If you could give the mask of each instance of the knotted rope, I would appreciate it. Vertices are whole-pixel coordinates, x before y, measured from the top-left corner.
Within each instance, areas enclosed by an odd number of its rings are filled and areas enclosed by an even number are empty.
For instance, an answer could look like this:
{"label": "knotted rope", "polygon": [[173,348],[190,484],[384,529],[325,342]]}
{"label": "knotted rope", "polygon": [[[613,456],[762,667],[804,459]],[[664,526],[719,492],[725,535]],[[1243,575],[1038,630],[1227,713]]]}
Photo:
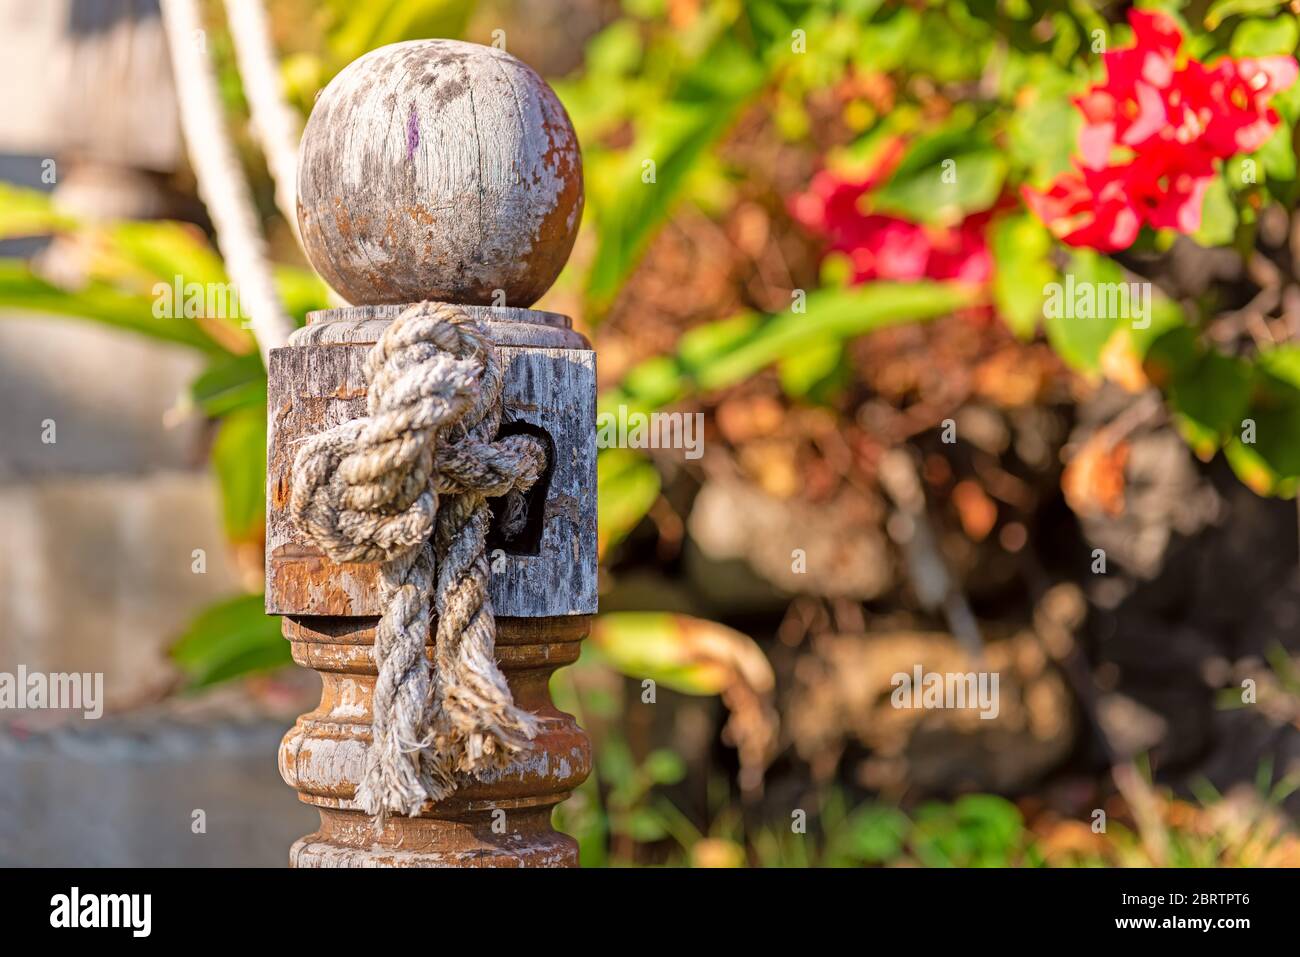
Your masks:
{"label": "knotted rope", "polygon": [[[523,497],[546,467],[543,443],[525,434],[494,439],[501,421],[502,371],[487,333],[458,307],[423,302],[406,310],[387,328],[367,356],[368,414],[305,440],[294,461],[290,511],[296,527],[336,562],[381,562],[379,596],[383,611],[373,643],[378,675],[373,697],[373,736],[355,799],[370,815],[397,812],[414,816],[426,800],[441,800],[456,790],[457,776],[505,766],[537,733],[536,717],[516,707],[495,659],[496,624],[488,592],[489,569],[485,545],[490,513],[486,498],[507,495],[503,533],[516,534],[526,516]],[[426,657],[431,598],[438,617],[433,667]]]}

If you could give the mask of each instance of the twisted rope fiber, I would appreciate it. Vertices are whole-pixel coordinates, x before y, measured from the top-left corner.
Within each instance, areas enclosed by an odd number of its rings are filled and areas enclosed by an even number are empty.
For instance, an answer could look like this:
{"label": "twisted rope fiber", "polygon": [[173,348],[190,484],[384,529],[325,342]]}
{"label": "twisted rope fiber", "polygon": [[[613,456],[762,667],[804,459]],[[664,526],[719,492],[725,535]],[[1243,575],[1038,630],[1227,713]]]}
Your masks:
{"label": "twisted rope fiber", "polygon": [[[537,718],[516,706],[495,660],[496,623],[488,591],[486,535],[491,514],[486,498],[506,496],[503,531],[508,539],[518,532],[526,516],[523,495],[545,471],[546,453],[541,441],[523,434],[494,439],[501,421],[502,371],[488,334],[457,306],[421,302],[402,312],[367,354],[368,413],[303,441],[294,462],[289,512],[296,527],[336,562],[380,562],[379,597],[383,611],[373,640],[378,676],[373,697],[372,739],[355,799],[368,814],[417,814],[425,800],[441,801],[456,790],[458,776],[505,766],[537,733]],[[433,666],[426,655],[431,600],[438,616]]]}

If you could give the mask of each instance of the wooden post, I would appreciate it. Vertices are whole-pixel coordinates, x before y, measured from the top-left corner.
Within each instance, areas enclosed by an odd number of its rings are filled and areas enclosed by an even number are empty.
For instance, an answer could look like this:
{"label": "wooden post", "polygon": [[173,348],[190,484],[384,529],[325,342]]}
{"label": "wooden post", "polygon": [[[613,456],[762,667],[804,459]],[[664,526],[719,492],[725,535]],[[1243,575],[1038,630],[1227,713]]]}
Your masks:
{"label": "wooden post", "polygon": [[[289,856],[294,866],[575,866],[577,843],[550,828],[551,812],[591,771],[590,743],[571,717],[553,708],[547,682],[554,669],[575,661],[596,606],[595,354],[563,315],[526,309],[547,290],[568,257],[583,209],[581,166],[574,130],[554,94],[532,70],[500,50],[454,41],[428,39],[373,50],[343,70],[320,95],[304,134],[299,164],[299,224],[311,262],[353,306],[317,312],[269,362],[267,612],[280,615],[297,663],[322,673],[323,700],[283,738],[279,759],[282,776],[321,814],[321,829],[295,843]],[[371,647],[378,610],[374,565],[335,565],[297,535],[286,513],[297,440],[365,412],[363,359],[380,331],[409,304],[423,299],[457,303],[488,325],[505,370],[505,433],[522,430],[544,438],[550,448],[548,472],[529,494],[529,526],[508,544],[490,538],[491,595],[498,621],[497,657],[517,703],[542,720],[535,744],[506,770],[463,783],[451,799],[425,805],[418,817],[390,816],[379,833],[353,800],[370,737],[371,701],[376,672]]]}

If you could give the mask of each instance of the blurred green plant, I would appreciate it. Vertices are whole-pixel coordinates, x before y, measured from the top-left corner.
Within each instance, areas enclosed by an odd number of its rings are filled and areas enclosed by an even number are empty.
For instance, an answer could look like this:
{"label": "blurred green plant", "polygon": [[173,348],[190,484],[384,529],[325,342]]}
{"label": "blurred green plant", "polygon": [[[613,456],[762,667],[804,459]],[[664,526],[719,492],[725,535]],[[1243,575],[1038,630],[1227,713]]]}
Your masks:
{"label": "blurred green plant", "polygon": [[[1204,459],[1222,452],[1244,482],[1262,494],[1294,495],[1300,480],[1300,356],[1290,343],[1227,354],[1204,334],[1223,305],[1213,293],[1187,303],[1156,296],[1150,327],[1137,330],[1119,318],[1081,322],[1043,317],[1043,289],[1067,273],[1096,284],[1127,281],[1133,261],[1063,247],[1015,202],[1015,188],[1060,174],[1075,151],[1079,118],[1070,102],[1098,72],[1097,38],[1113,47],[1128,37],[1085,0],[932,0],[904,5],[872,0],[725,0],[705,5],[683,23],[661,1],[627,0],[621,15],[590,40],[581,71],[555,84],[584,145],[588,209],[577,256],[558,286],[580,299],[587,324],[599,327],[664,224],[684,205],[717,215],[740,196],[746,169],[722,147],[749,110],[764,110],[785,142],[802,142],[816,132],[811,102],[834,101],[852,140],[826,157],[827,165],[861,160],[891,141],[904,143],[904,154],[869,197],[871,211],[941,230],[971,215],[987,214],[993,277],[986,285],[932,279],[844,284],[842,260],[828,257],[821,287],[776,315],[747,310],[693,327],[663,354],[634,364],[599,397],[600,410],[650,411],[696,400],[773,369],[785,394],[795,402],[825,402],[835,395],[846,342],[884,327],[988,308],[1025,340],[1041,335],[1080,376],[1095,381],[1137,371],[1160,390],[1189,446]],[[222,261],[197,228],[177,223],[88,224],[62,214],[41,194],[0,186],[0,239],[50,234],[88,249],[85,282],[65,288],[37,274],[28,263],[0,260],[0,307],[92,320],[194,350],[205,364],[177,408],[217,422],[211,454],[227,532],[235,543],[262,540],[267,381],[253,342],[236,317],[154,318],[157,283],[227,283]],[[833,795],[821,805],[817,840],[796,839],[787,827],[757,830],[747,840],[741,816],[722,795],[709,830],[702,833],[658,794],[681,779],[680,761],[659,751],[636,761],[627,747],[603,741],[596,775],[557,814],[582,843],[584,863],[631,863],[627,848],[668,844],[694,863],[979,864],[1037,863],[1047,859],[1012,804],[984,795],[904,812],[872,804],[849,810]],[[305,117],[317,92],[338,70],[370,48],[413,37],[460,35],[475,5],[451,0],[329,1],[297,31],[281,69],[291,100]],[[1300,107],[1300,85],[1277,98],[1282,128],[1255,154],[1226,163],[1207,195],[1196,243],[1252,254],[1266,204],[1293,208],[1299,196],[1294,138]],[[253,595],[210,608],[192,623],[173,654],[193,685],[201,686],[287,662],[287,646]],[[605,618],[598,627],[590,665],[704,694],[720,694],[727,685],[697,662],[678,659],[664,619]],[[1296,19],[1278,3],[1217,0],[1188,40],[1195,56],[1256,56],[1296,49]],[[610,448],[599,453],[600,550],[607,555],[650,513],[662,490],[658,469],[639,452]],[[276,267],[277,286],[295,318],[328,304],[325,285],[307,270]],[[227,106],[243,109],[229,54],[221,56]],[[1156,255],[1168,249],[1171,235],[1146,236],[1135,253]],[[1257,425],[1254,443],[1241,438],[1245,418]],[[942,177],[948,161],[962,170],[952,183]],[[1262,173],[1254,181],[1241,173],[1248,160]]]}

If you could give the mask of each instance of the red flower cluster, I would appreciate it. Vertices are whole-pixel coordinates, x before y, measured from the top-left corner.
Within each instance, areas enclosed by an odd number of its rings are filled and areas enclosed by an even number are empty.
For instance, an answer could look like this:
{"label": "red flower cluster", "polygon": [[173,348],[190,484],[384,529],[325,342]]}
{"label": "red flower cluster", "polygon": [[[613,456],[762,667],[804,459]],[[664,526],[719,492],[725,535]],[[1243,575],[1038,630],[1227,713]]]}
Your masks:
{"label": "red flower cluster", "polygon": [[1173,21],[1159,12],[1130,11],[1136,46],[1102,54],[1108,78],[1074,102],[1084,117],[1077,170],[1059,176],[1046,192],[1022,188],[1026,203],[1064,243],[1110,252],[1130,247],[1143,224],[1190,233],[1199,229],[1204,195],[1215,173],[1214,161],[1260,148],[1275,131],[1279,119],[1267,100],[1297,80],[1297,61],[1289,56],[1219,61],[1212,67],[1178,54],[1183,38]]}
{"label": "red flower cluster", "polygon": [[813,178],[808,191],[793,198],[790,208],[795,219],[808,229],[827,238],[829,249],[846,255],[852,264],[854,284],[875,279],[909,281],[925,278],[983,283],[990,278],[993,263],[983,235],[989,214],[980,213],[951,228],[929,227],[891,216],[864,212],[862,200],[891,174],[903,154],[904,142],[898,139],[884,149],[882,157],[867,173],[850,178],[829,170],[819,171]]}

